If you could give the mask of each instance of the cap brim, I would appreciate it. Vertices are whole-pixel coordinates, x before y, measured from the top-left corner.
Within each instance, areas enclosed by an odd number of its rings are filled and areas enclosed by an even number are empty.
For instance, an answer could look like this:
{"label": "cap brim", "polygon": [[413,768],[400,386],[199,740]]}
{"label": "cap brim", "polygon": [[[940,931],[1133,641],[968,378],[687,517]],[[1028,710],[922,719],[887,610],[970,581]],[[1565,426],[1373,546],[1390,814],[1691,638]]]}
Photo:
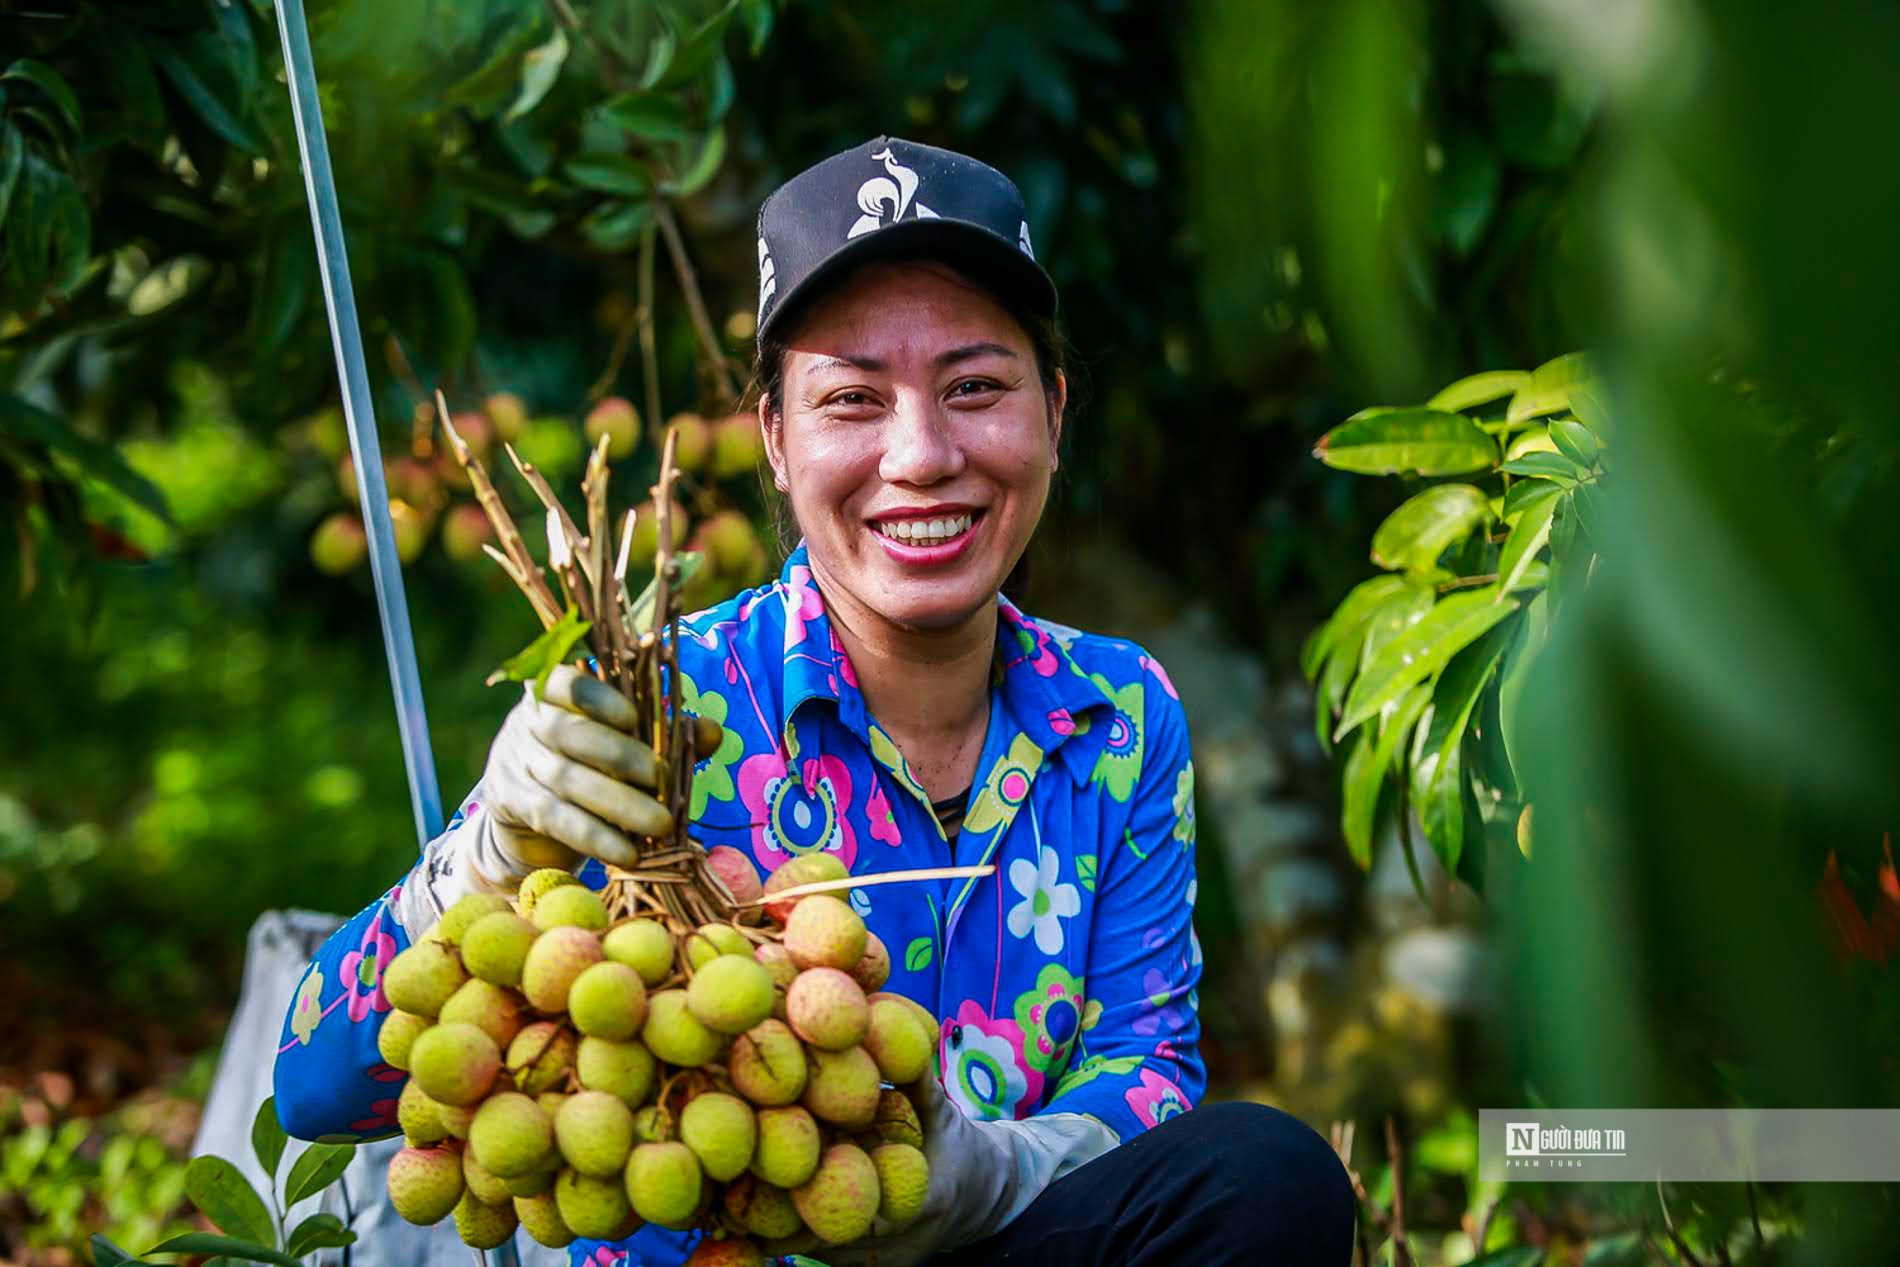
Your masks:
{"label": "cap brim", "polygon": [[772,331],[784,329],[847,274],[871,262],[921,258],[941,260],[1035,317],[1054,318],[1059,307],[1054,282],[1035,260],[988,228],[971,222],[946,218],[903,220],[847,241],[774,305],[756,334],[761,343]]}

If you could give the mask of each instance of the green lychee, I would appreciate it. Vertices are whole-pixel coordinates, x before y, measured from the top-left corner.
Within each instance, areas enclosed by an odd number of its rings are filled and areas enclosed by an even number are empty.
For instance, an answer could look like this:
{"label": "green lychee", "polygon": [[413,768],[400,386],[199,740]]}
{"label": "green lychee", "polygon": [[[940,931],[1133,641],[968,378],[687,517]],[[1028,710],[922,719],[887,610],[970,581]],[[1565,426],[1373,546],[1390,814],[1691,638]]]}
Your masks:
{"label": "green lychee", "polygon": [[878,1212],[884,1219],[897,1224],[907,1223],[921,1212],[929,1185],[929,1167],[923,1151],[908,1144],[886,1143],[872,1149],[870,1156],[878,1177],[880,1198]]}
{"label": "green lychee", "polygon": [[874,1123],[874,1129],[881,1142],[902,1143],[921,1149],[924,1143],[921,1123],[914,1106],[901,1090],[886,1089],[880,1092]]}
{"label": "green lychee", "polygon": [[600,1239],[620,1239],[629,1220],[630,1208],[622,1179],[591,1176],[570,1169],[562,1171],[555,1183],[554,1194],[558,1212],[563,1222],[578,1236]]}
{"label": "green lychee", "polygon": [[581,1040],[576,1065],[577,1076],[583,1087],[616,1095],[631,1109],[643,1105],[655,1084],[656,1060],[646,1046],[635,1040],[619,1042],[602,1038],[588,1037]]}
{"label": "green lychee", "polygon": [[472,1150],[463,1150],[461,1159],[466,1188],[475,1199],[487,1204],[507,1203],[513,1199],[503,1180],[486,1169],[474,1155]]}
{"label": "green lychee", "polygon": [[554,1128],[561,1155],[573,1169],[583,1174],[604,1177],[620,1173],[633,1146],[632,1112],[622,1100],[608,1092],[584,1090],[569,1097],[556,1116]]}
{"label": "green lychee", "polygon": [[891,991],[880,991],[867,995],[867,1001],[872,1005],[889,999],[907,1007],[934,1044],[940,1040],[941,1028],[937,1019],[923,1005],[908,997]]}
{"label": "green lychee", "polygon": [[480,1028],[468,1023],[437,1024],[418,1037],[411,1049],[412,1075],[429,1097],[445,1105],[472,1106],[487,1093],[500,1070],[500,1054],[494,1041]]}
{"label": "green lychee", "polygon": [[710,475],[716,480],[728,479],[754,471],[764,452],[760,421],[756,413],[744,412],[725,417],[712,424],[712,448],[709,460]]}
{"label": "green lychee", "polygon": [[637,1142],[665,1142],[675,1139],[677,1134],[671,1115],[657,1104],[643,1107],[634,1113],[634,1135]]}
{"label": "green lychee", "polygon": [[770,1016],[774,1000],[774,987],[770,973],[749,954],[744,955],[728,954],[719,955],[697,969],[687,988],[688,1005],[694,1017],[708,1028],[723,1034],[742,1034]]}
{"label": "green lychee", "polygon": [[870,1158],[857,1146],[843,1142],[825,1149],[816,1171],[805,1184],[790,1189],[792,1201],[808,1228],[822,1240],[832,1244],[845,1244],[859,1239],[869,1232],[879,1208],[880,1193],[877,1171]]}
{"label": "green lychee", "polygon": [[638,971],[624,964],[604,960],[587,967],[574,981],[569,991],[567,1009],[574,1026],[584,1035],[616,1040],[628,1039],[637,1034],[646,1017],[647,1007],[646,990]]}
{"label": "green lychee", "polygon": [[647,1221],[678,1230],[686,1228],[696,1214],[701,1195],[702,1171],[699,1160],[683,1142],[641,1143],[633,1151],[625,1172],[626,1189],[634,1210]]}
{"label": "green lychee", "polygon": [[520,1225],[535,1241],[552,1248],[560,1248],[569,1244],[576,1236],[561,1216],[556,1196],[551,1185],[548,1191],[532,1196],[516,1196],[512,1201]]}
{"label": "green lychee", "polygon": [[728,1075],[739,1092],[755,1105],[776,1106],[794,1103],[804,1091],[807,1072],[803,1046],[788,1026],[778,1020],[765,1020],[734,1041],[728,1060]]}
{"label": "green lychee", "polygon": [[468,972],[474,976],[495,985],[514,988],[520,985],[525,958],[539,931],[531,922],[509,910],[483,916],[474,922],[463,935],[461,946],[462,959]]}
{"label": "green lychee", "polygon": [[[836,855],[825,853],[813,853],[794,857],[769,875],[763,886],[763,892],[768,897],[788,889],[809,884],[848,879],[849,871]],[[785,925],[792,911],[802,899],[794,898],[766,904],[765,908],[769,916],[781,926]]]}
{"label": "green lychee", "polygon": [[603,436],[608,438],[608,455],[611,461],[619,461],[631,455],[637,445],[641,427],[641,420],[638,410],[622,396],[608,396],[595,404],[584,421],[583,428],[591,447],[597,445]]}
{"label": "green lychee", "polygon": [[361,522],[354,512],[337,510],[321,521],[312,535],[309,546],[311,560],[319,570],[329,575],[343,575],[358,567],[368,555],[367,535]]}
{"label": "green lychee", "polygon": [[591,931],[575,926],[558,926],[544,931],[529,949],[523,968],[522,989],[532,1007],[546,1016],[565,1012],[571,984],[586,968],[602,960],[600,941]]}
{"label": "green lychee", "polygon": [[393,1009],[383,1020],[377,1039],[379,1053],[386,1062],[397,1069],[408,1071],[410,1051],[415,1039],[432,1024],[429,1018]]}
{"label": "green lychee", "polygon": [[575,1035],[557,1022],[541,1021],[524,1026],[508,1046],[506,1065],[517,1089],[533,1097],[559,1087],[575,1064],[577,1041]]}
{"label": "green lychee", "polygon": [[543,895],[535,902],[530,920],[543,931],[559,927],[577,927],[596,933],[606,930],[608,918],[603,902],[594,891],[580,885],[556,887]]}
{"label": "green lychee", "polygon": [[787,1191],[752,1174],[744,1174],[730,1183],[723,1194],[722,1203],[727,1217],[753,1235],[776,1238],[794,1235],[803,1225]]}
{"label": "green lychee", "polygon": [[442,941],[425,940],[414,944],[401,952],[389,964],[383,976],[383,992],[393,1007],[416,1015],[435,1018],[442,1007],[467,978],[457,950]]}
{"label": "green lychee", "polygon": [[498,1048],[506,1048],[520,1030],[523,1021],[520,997],[515,991],[478,979],[469,979],[443,1005],[439,1017],[441,1023],[464,1022],[475,1025],[489,1035]]}
{"label": "green lychee", "polygon": [[798,1105],[760,1109],[755,1116],[757,1137],[754,1155],[750,1163],[750,1171],[771,1184],[788,1189],[806,1181],[816,1169],[820,1153],[820,1130],[811,1113]]}
{"label": "green lychee", "polygon": [[870,1008],[862,990],[849,975],[835,968],[816,967],[803,970],[788,989],[786,999],[788,1020],[794,1031],[807,1043],[826,1051],[841,1051],[863,1041],[869,1027]]}
{"label": "green lychee", "polygon": [[884,1080],[899,1085],[915,1082],[929,1068],[934,1052],[933,1037],[925,1032],[909,1009],[892,1000],[882,1000],[871,1006],[869,1027],[862,1044],[872,1056]]}
{"label": "green lychee", "polygon": [[867,994],[881,990],[888,980],[892,968],[888,950],[883,942],[875,933],[867,932],[864,952],[856,964],[847,970]]}
{"label": "green lychee", "polygon": [[427,1225],[439,1222],[451,1212],[463,1195],[464,1185],[460,1159],[448,1149],[421,1149],[403,1148],[390,1159],[387,1175],[387,1185],[392,1205],[403,1219],[413,1224]]}
{"label": "green lychee", "polygon": [[785,924],[785,946],[799,968],[827,967],[847,971],[856,965],[864,952],[868,933],[862,919],[844,901],[828,894],[817,894],[799,902]]}
{"label": "green lychee", "polygon": [[520,882],[517,895],[517,903],[522,916],[531,918],[540,898],[555,888],[580,885],[578,877],[563,869],[549,867],[533,871]]}
{"label": "green lychee", "polygon": [[642,1041],[662,1061],[683,1068],[695,1068],[711,1061],[721,1050],[723,1037],[700,1023],[689,1010],[685,990],[673,989],[654,993],[649,1000],[649,1014],[641,1035]]}
{"label": "green lychee", "polygon": [[559,1091],[543,1091],[535,1096],[537,1104],[552,1120],[561,1105],[567,1098],[567,1094]]}
{"label": "green lychee", "polygon": [[479,1249],[495,1249],[512,1237],[518,1222],[511,1198],[495,1204],[479,1201],[470,1193],[465,1193],[454,1211],[457,1231],[464,1243]]}
{"label": "green lychee", "polygon": [[510,901],[504,895],[488,893],[470,893],[459,899],[442,915],[432,934],[435,939],[456,946],[461,945],[467,930],[477,921],[491,914],[511,911]]}
{"label": "green lychee", "polygon": [[453,1139],[465,1141],[472,1123],[475,1108],[467,1106],[457,1106],[431,1101],[435,1106],[437,1116],[443,1128]]}
{"label": "green lychee", "polygon": [[469,1151],[489,1172],[502,1179],[521,1177],[543,1167],[548,1159],[553,1143],[553,1125],[532,1098],[518,1092],[500,1092],[487,1098],[476,1112],[469,1131]]}
{"label": "green lychee", "polygon": [[753,1155],[756,1133],[753,1111],[738,1097],[718,1092],[706,1092],[692,1098],[681,1112],[679,1124],[679,1139],[693,1151],[708,1176],[718,1181],[730,1180],[745,1170]]}
{"label": "green lychee", "polygon": [[686,952],[688,963],[696,971],[714,958],[723,955],[744,956],[750,958],[754,944],[731,924],[709,923],[700,926],[686,940]]}
{"label": "green lychee", "polygon": [[407,1080],[398,1099],[397,1119],[406,1140],[412,1146],[437,1143],[447,1138],[449,1134],[440,1117],[437,1104],[428,1097],[414,1080]]}
{"label": "green lychee", "polygon": [[637,918],[614,925],[602,938],[602,947],[606,958],[633,968],[648,987],[656,986],[674,970],[675,950],[672,938],[660,924],[650,919]]}
{"label": "green lychee", "polygon": [[877,1065],[863,1047],[852,1047],[840,1052],[811,1049],[807,1051],[808,1077],[801,1103],[817,1117],[829,1123],[854,1130],[869,1126],[875,1121],[880,1087]]}
{"label": "green lychee", "polygon": [[561,1167],[558,1152],[553,1152],[541,1167],[525,1175],[506,1178],[502,1181],[512,1197],[532,1197],[551,1192],[554,1181]]}

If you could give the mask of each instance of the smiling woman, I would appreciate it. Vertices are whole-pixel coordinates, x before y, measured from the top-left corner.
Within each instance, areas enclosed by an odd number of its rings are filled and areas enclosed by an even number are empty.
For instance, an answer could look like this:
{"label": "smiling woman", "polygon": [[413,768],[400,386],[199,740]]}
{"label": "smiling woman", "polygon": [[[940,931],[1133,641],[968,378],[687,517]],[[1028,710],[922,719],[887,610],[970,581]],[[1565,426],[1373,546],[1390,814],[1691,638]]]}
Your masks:
{"label": "smiling woman", "polygon": [[[987,876],[861,887],[850,899],[892,961],[885,986],[940,1017],[936,1068],[914,1087],[929,1153],[929,1189],[917,1218],[818,1252],[834,1267],[869,1261],[899,1267],[950,1254],[973,1264],[1033,1255],[1057,1264],[1274,1263],[1284,1267],[1343,1267],[1352,1251],[1354,1200],[1344,1168],[1320,1135],[1287,1114],[1253,1104],[1194,1109],[1207,1081],[1198,1049],[1193,783],[1185,716],[1167,672],[1138,645],[1034,620],[1001,592],[1036,529],[1049,493],[1068,404],[1053,286],[1034,258],[1020,195],[1003,175],[964,156],[882,137],[795,176],[760,211],[759,412],[773,475],[803,536],[776,581],[685,620],[679,650],[682,697],[725,732],[695,775],[692,837],[772,870],[822,851],[859,876],[987,862]],[[373,933],[406,945],[464,893],[510,889],[535,865],[573,864],[590,883],[654,827],[653,761],[610,690],[567,670],[504,721],[482,780],[406,881],[331,940],[309,978],[332,983]],[[376,1094],[378,1013],[330,1015],[323,989],[286,1022],[278,1068],[278,1106],[293,1134],[347,1132]],[[616,1245],[574,1240],[573,1262],[680,1263],[693,1241],[650,1225]]]}

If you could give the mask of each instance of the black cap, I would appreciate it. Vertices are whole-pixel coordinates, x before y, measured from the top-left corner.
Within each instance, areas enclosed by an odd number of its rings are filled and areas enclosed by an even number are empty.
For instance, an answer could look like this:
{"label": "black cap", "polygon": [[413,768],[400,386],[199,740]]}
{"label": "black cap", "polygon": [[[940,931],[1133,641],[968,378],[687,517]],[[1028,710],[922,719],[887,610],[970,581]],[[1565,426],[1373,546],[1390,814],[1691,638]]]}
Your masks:
{"label": "black cap", "polygon": [[757,326],[759,339],[846,270],[874,259],[922,256],[942,259],[1038,316],[1053,317],[1058,306],[1054,283],[1034,258],[1023,198],[1014,184],[997,169],[956,152],[893,138],[881,137],[815,164],[776,189],[761,206],[758,222],[759,301]]}

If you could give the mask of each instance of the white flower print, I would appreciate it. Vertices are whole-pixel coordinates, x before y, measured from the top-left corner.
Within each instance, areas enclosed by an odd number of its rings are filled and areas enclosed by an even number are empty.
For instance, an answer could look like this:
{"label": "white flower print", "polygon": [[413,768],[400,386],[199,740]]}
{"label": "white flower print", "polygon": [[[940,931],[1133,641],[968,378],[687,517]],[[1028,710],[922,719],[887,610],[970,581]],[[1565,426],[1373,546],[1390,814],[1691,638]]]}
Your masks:
{"label": "white flower print", "polygon": [[1008,874],[1011,885],[1023,898],[1011,908],[1006,923],[1012,936],[1020,939],[1028,936],[1033,927],[1037,949],[1045,955],[1056,955],[1062,950],[1065,936],[1060,920],[1078,915],[1080,904],[1079,891],[1074,884],[1058,883],[1060,856],[1053,847],[1040,848],[1039,866],[1020,858],[1011,863]]}

